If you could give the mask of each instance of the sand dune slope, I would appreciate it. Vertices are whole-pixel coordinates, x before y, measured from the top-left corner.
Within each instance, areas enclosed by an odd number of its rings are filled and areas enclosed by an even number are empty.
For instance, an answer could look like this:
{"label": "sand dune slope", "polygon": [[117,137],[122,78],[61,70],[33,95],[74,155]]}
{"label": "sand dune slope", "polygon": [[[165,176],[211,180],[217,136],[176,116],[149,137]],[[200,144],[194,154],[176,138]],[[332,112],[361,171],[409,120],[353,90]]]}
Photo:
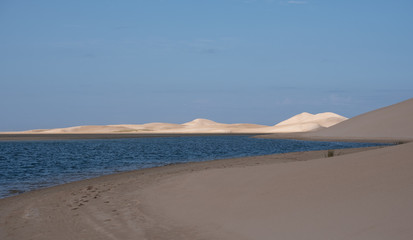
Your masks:
{"label": "sand dune slope", "polygon": [[192,121],[182,124],[183,125],[189,127],[195,128],[202,127],[217,127],[225,124],[218,123],[211,120],[205,119],[201,119],[199,118]]}
{"label": "sand dune slope", "polygon": [[293,117],[279,123],[275,126],[280,126],[291,125],[309,123],[316,123],[320,125],[322,127],[329,127],[333,125],[337,124],[345,120],[347,120],[347,118],[334,113],[328,112],[316,114],[312,114],[305,112],[302,113],[297,115]]}
{"label": "sand dune slope", "polygon": [[273,126],[268,129],[267,133],[295,133],[308,132],[318,130],[323,128],[319,123],[315,122],[305,122],[301,123],[295,124],[277,125]]}
{"label": "sand dune slope", "polygon": [[400,103],[399,103],[373,111],[360,115],[326,129],[321,130],[313,133],[305,134],[309,137],[330,138],[365,139],[390,139],[413,140],[413,98]]}
{"label": "sand dune slope", "polygon": [[267,133],[290,133],[305,132],[309,132],[314,131],[332,126],[341,122],[347,120],[347,118],[334,113],[328,112],[316,114],[307,113],[306,111],[302,113],[294,116],[271,127],[266,129]]}
{"label": "sand dune slope", "polygon": [[163,221],[173,229],[181,229],[189,233],[195,233],[199,239],[269,239],[297,240],[342,239],[362,240],[369,239],[413,239],[413,210],[412,206],[413,198],[413,162],[411,158],[413,151],[413,143],[331,158],[326,158],[304,162],[298,162],[241,168],[216,169],[178,176],[145,190],[146,202],[155,216],[162,216]]}
{"label": "sand dune slope", "polygon": [[196,119],[192,121],[181,124],[163,123],[131,124],[105,125],[78,126],[74,127],[50,129],[41,129],[25,131],[19,133],[33,133],[37,134],[42,133],[87,133],[91,134],[96,133],[166,133],[170,134],[201,133],[267,133],[304,132],[313,131],[322,128],[329,127],[347,119],[345,117],[332,113],[322,113],[313,115],[305,112],[272,126],[243,123],[229,124],[219,123],[206,119]]}
{"label": "sand dune slope", "polygon": [[117,132],[121,132],[126,131],[124,132],[130,131],[130,129],[126,127],[122,126],[104,126],[94,125],[90,125],[88,126],[78,126],[65,128],[61,128],[42,130],[32,130],[27,132],[31,133],[29,132],[38,133],[100,133]]}
{"label": "sand dune slope", "polygon": [[183,128],[183,126],[179,124],[152,122],[154,123],[138,124],[131,124],[111,125],[108,126],[126,127],[128,130],[123,131],[126,132],[152,132],[160,132],[165,130],[174,129],[179,129]]}

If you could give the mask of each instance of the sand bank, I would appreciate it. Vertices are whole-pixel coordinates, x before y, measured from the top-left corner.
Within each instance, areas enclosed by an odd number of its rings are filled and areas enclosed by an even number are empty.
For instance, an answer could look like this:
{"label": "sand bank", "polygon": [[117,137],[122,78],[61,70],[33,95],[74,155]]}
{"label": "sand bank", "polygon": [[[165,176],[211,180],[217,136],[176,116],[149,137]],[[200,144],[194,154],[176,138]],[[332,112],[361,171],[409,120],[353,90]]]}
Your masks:
{"label": "sand bank", "polygon": [[170,229],[183,229],[182,231],[190,234],[186,239],[353,239],[413,239],[413,206],[413,173],[413,143],[330,158],[322,158],[305,162],[292,162],[285,164],[276,164],[243,168],[218,169],[172,177],[144,190],[145,200],[148,204],[148,212],[157,217]]}
{"label": "sand bank", "polygon": [[[25,193],[20,195],[0,200],[0,239],[198,239],[201,229],[197,230],[189,229],[186,225],[163,213],[164,208],[175,207],[176,201],[169,202],[171,191],[163,192],[158,190],[170,181],[180,181],[181,178],[192,177],[195,172],[203,176],[213,169],[225,170],[236,169],[247,171],[258,166],[280,166],[289,163],[321,158],[325,158],[327,151],[314,151],[232,159],[218,160],[206,162],[173,165],[105,176]],[[367,149],[344,149],[334,152],[338,155],[348,154],[362,151]],[[205,200],[223,199],[219,196],[214,193],[209,195],[209,189],[204,189],[209,196]],[[158,202],[152,198],[163,198],[166,202],[161,204],[160,212],[153,210],[158,208]],[[183,193],[178,189],[177,194],[193,199],[188,193]],[[224,200],[222,206],[228,206],[232,203]],[[227,179],[232,178],[231,173]],[[246,191],[252,190],[245,187]],[[215,231],[214,228],[207,231]]]}

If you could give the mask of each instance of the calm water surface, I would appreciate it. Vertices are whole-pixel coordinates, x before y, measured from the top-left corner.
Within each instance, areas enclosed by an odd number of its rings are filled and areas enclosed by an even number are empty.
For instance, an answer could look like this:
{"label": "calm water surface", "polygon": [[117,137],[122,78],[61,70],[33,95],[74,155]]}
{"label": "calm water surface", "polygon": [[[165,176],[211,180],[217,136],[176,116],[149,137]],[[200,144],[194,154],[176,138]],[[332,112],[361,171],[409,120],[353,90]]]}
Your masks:
{"label": "calm water surface", "polygon": [[0,142],[0,198],[17,194],[22,192],[117,172],[167,165],[173,163],[179,163],[228,158],[302,151],[376,146],[381,144],[363,143],[333,142],[325,142],[271,139],[257,139],[246,136],[203,136],[199,137],[174,137],[98,140],[72,140],[50,141],[20,141]]}

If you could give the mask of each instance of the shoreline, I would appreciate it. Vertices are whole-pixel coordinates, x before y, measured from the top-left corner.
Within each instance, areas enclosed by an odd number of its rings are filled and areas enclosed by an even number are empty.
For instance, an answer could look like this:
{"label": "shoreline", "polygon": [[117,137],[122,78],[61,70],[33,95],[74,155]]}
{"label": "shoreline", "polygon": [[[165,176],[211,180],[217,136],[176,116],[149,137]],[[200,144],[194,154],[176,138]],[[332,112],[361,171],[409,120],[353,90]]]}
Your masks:
{"label": "shoreline", "polygon": [[101,139],[115,139],[138,138],[145,138],[168,137],[185,137],[208,136],[252,136],[259,135],[256,133],[201,133],[175,134],[167,133],[163,134],[155,133],[152,134],[148,133],[143,134],[139,133],[135,134],[127,133],[70,133],[59,134],[61,133],[53,134],[10,134],[0,133],[0,141],[32,141],[55,140],[78,140]]}
{"label": "shoreline", "polygon": [[[312,152],[316,153],[320,152],[324,152],[326,153],[322,156],[326,156],[329,151],[335,152],[335,155],[338,155],[356,152],[385,147],[390,145],[377,145],[379,146],[361,147],[339,148],[332,149],[316,150],[302,151],[282,153],[277,153],[253,156],[221,158],[214,159],[202,161],[180,162],[167,164],[167,165],[158,166],[143,168],[132,170],[117,171],[96,176],[90,176],[83,179],[54,184],[33,189],[28,191],[24,191],[17,189],[13,189],[13,193],[8,196],[0,197],[0,200],[11,197],[18,196],[25,193],[58,186],[91,179],[131,172],[139,171],[143,171],[154,168],[159,168],[171,166],[176,165],[194,164],[201,163],[209,164],[209,162],[213,162],[224,161],[232,162],[234,160],[241,160],[253,158],[262,159],[273,159],[273,155],[279,156],[278,155],[299,153],[308,154]],[[189,135],[175,134],[169,134],[167,135],[162,135],[150,136],[153,137],[180,137],[203,136],[245,136],[254,137],[257,135],[233,134],[229,135],[215,134],[193,134]],[[92,137],[102,137],[97,139],[119,139],[117,138],[111,138],[112,135],[107,136],[107,134],[101,135],[99,134],[98,136],[94,135]],[[78,138],[70,139],[72,138],[67,138],[63,139],[58,140],[78,140]],[[136,137],[139,138],[145,138],[148,136],[141,136]],[[88,140],[88,138],[80,138],[79,140],[84,140]],[[77,135],[76,137],[82,137],[83,135]],[[19,141],[17,140],[9,140],[12,141]],[[114,136],[118,138],[118,135]],[[213,163],[212,166],[216,166]],[[89,140],[96,139],[92,138]]]}
{"label": "shoreline", "polygon": [[[20,140],[23,141],[33,141],[64,140],[73,140],[104,139],[117,139],[139,138],[164,137],[184,137],[207,136],[246,136],[254,138],[258,137],[259,139],[260,136],[245,134],[154,134],[147,135],[137,134],[127,134],[126,138],[124,136],[124,134],[57,134],[33,134],[36,136],[28,136],[33,138],[37,140]],[[14,188],[10,190],[8,195],[5,191],[0,198],[2,199],[22,194],[23,193],[56,186],[73,182],[86,180],[103,176],[125,172],[134,171],[139,171],[140,169],[133,170],[129,170],[117,171],[111,173],[99,174],[73,180],[65,181],[61,181],[60,183],[48,184],[48,186],[44,186],[28,189],[23,190],[18,188]],[[222,158],[216,157],[216,159],[208,160],[204,162],[222,160],[230,160],[235,157],[230,157]],[[256,155],[256,157],[268,157],[272,155],[268,153],[264,155]],[[353,149],[363,148],[368,149],[372,147],[364,147],[360,146]],[[326,151],[332,150],[337,151],[337,149],[325,149],[320,151]],[[181,163],[173,163],[164,166],[178,164],[183,164]],[[7,140],[12,142],[15,141],[21,141],[19,140]],[[194,160],[194,162],[186,162],[189,163],[194,163],[198,161]],[[387,145],[377,146],[378,147],[384,147]],[[48,139],[38,139],[44,137]],[[281,139],[289,139],[287,138],[278,138]],[[343,149],[347,149],[343,145]],[[34,135],[32,134],[24,134],[27,135]],[[313,151],[311,150],[307,150],[308,152]],[[157,167],[163,167],[162,165]],[[302,152],[303,150],[298,151]],[[372,146],[373,148],[376,146]]]}
{"label": "shoreline", "polygon": [[233,167],[244,167],[262,164],[271,164],[301,161],[306,161],[319,158],[327,158],[328,151],[334,151],[335,156],[350,154],[388,147],[389,146],[371,146],[373,147],[351,148],[345,148],[321,150],[281,153],[253,156],[230,158],[218,159],[196,162],[174,163],[166,165],[119,172],[85,179],[32,190],[8,197],[0,198],[0,201],[10,198],[18,197],[21,195],[39,191],[47,191],[48,189],[59,188],[60,186],[81,184],[84,182],[92,181],[93,182],[102,180],[108,178],[112,178],[125,177],[122,175],[144,175],[148,173],[165,173],[169,174],[176,171],[181,172],[196,171],[200,171],[208,169],[215,169]]}
{"label": "shoreline", "polygon": [[[181,209],[181,205],[176,206],[182,199],[176,202],[175,196],[184,196],[189,192],[180,188],[181,183],[170,185],[175,181],[192,177],[197,177],[208,176],[217,172],[229,172],[223,180],[228,181],[233,173],[241,171],[248,173],[258,168],[275,169],[316,164],[321,161],[333,161],[337,162],[336,158],[356,159],[360,156],[372,154],[378,151],[387,151],[397,147],[409,148],[410,144],[401,145],[343,149],[334,149],[334,157],[327,157],[328,150],[276,154],[250,157],[236,158],[177,164],[106,175],[27,192],[18,195],[0,199],[0,239],[58,239],[65,235],[68,239],[78,238],[83,239],[127,239],[131,238],[144,239],[194,239],[215,238],[214,234],[202,236],[210,230],[208,226],[195,225],[191,227],[192,216],[179,217],[186,209],[174,213],[174,209]],[[217,238],[228,239],[239,239],[237,235],[226,236],[225,232]],[[207,177],[208,181],[218,181],[213,178]],[[170,204],[173,206],[159,208]],[[286,194],[282,199],[289,198]],[[174,220],[169,218],[179,216]],[[250,188],[248,193],[254,192]]]}
{"label": "shoreline", "polygon": [[62,134],[60,133],[44,134],[34,133],[16,134],[0,133],[0,142],[5,141],[40,141],[57,140],[55,141],[64,140],[88,140],[111,139],[145,138],[172,137],[187,137],[210,136],[247,136],[255,138],[270,139],[285,139],[309,141],[345,142],[378,143],[399,144],[412,142],[413,138],[400,138],[392,137],[388,138],[382,137],[372,137],[368,138],[364,137],[356,138],[358,137],[330,137],[308,136],[308,132],[303,133],[264,133],[266,134],[258,133],[175,133],[144,133],[133,133],[135,134],[127,133],[66,133]]}
{"label": "shoreline", "polygon": [[355,148],[346,148],[306,151],[270,154],[264,155],[241,157],[232,158],[216,159],[198,162],[172,163],[167,165],[112,173],[107,174],[95,177],[88,178],[41,188],[28,191],[24,191],[15,195],[0,198],[0,200],[17,196],[31,192],[60,186],[109,176],[122,174],[131,172],[142,171],[167,167],[178,165],[204,164],[208,164],[213,162],[238,160],[254,158],[271,159],[273,155],[276,156],[287,154],[302,153],[306,155],[312,153],[325,152],[325,155],[318,157],[326,157],[328,151],[333,151],[338,155],[364,151],[372,149],[388,147],[393,145],[404,144],[411,141],[402,141],[393,139],[385,140],[356,139],[340,138],[323,139],[311,137],[305,137],[300,134],[240,134],[236,133],[232,134],[217,134],[213,133],[207,134],[127,134],[72,134],[68,134],[0,134],[0,142],[5,141],[50,141],[81,140],[94,140],[117,139],[140,138],[174,137],[186,137],[209,136],[248,136],[253,138],[272,139],[284,139],[306,141],[346,142],[374,143],[385,144],[391,144],[389,145]]}
{"label": "shoreline", "polygon": [[253,136],[254,138],[273,139],[289,139],[293,140],[314,141],[340,142],[351,142],[374,143],[403,144],[406,143],[413,142],[413,138],[398,138],[392,137],[388,138],[384,137],[369,137],[371,138],[365,137],[336,137],[306,136],[309,134],[307,133],[286,133],[260,134]]}
{"label": "shoreline", "polygon": [[[109,223],[114,223],[118,221],[126,221],[140,231],[128,229],[119,225],[112,231],[118,234],[125,231],[135,237],[140,236],[144,239],[168,238],[168,233],[163,231],[161,226],[157,226],[157,218],[150,213],[146,213],[148,205],[144,204],[146,196],[142,195],[142,191],[161,182],[165,182],[172,178],[194,173],[204,172],[208,170],[232,169],[308,161],[321,158],[326,158],[327,150],[320,151],[298,152],[249,157],[216,160],[169,165],[106,175],[98,177],[31,191],[17,195],[0,199],[0,239],[55,239],[65,233],[70,238],[94,239],[94,237],[105,239],[110,239],[106,233],[100,231],[96,232],[96,223],[102,229]],[[340,156],[379,149],[384,147],[369,147],[365,148],[335,149],[335,153]],[[90,215],[98,217],[104,215],[104,219],[96,219],[93,224],[89,222]],[[50,232],[46,236],[38,229],[46,229]],[[84,226],[80,232],[72,231],[79,226]],[[141,219],[150,219],[155,222],[149,224]],[[131,210],[134,217],[129,216]]]}

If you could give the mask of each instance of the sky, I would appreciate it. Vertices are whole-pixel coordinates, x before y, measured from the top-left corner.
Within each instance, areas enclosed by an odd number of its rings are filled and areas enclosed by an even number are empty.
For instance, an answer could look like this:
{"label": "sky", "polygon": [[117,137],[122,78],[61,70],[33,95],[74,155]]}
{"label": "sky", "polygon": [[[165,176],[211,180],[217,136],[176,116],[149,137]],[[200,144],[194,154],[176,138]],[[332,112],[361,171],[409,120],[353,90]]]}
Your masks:
{"label": "sky", "polygon": [[90,125],[121,124],[139,124],[151,122],[185,123],[199,117],[225,123],[251,123],[273,125],[303,111],[312,113],[333,112],[347,117],[351,117],[413,97],[413,1],[350,0],[346,1],[308,0],[297,1],[257,0],[198,0],[70,1],[48,0],[26,1],[0,0],[0,131],[8,131]]}

